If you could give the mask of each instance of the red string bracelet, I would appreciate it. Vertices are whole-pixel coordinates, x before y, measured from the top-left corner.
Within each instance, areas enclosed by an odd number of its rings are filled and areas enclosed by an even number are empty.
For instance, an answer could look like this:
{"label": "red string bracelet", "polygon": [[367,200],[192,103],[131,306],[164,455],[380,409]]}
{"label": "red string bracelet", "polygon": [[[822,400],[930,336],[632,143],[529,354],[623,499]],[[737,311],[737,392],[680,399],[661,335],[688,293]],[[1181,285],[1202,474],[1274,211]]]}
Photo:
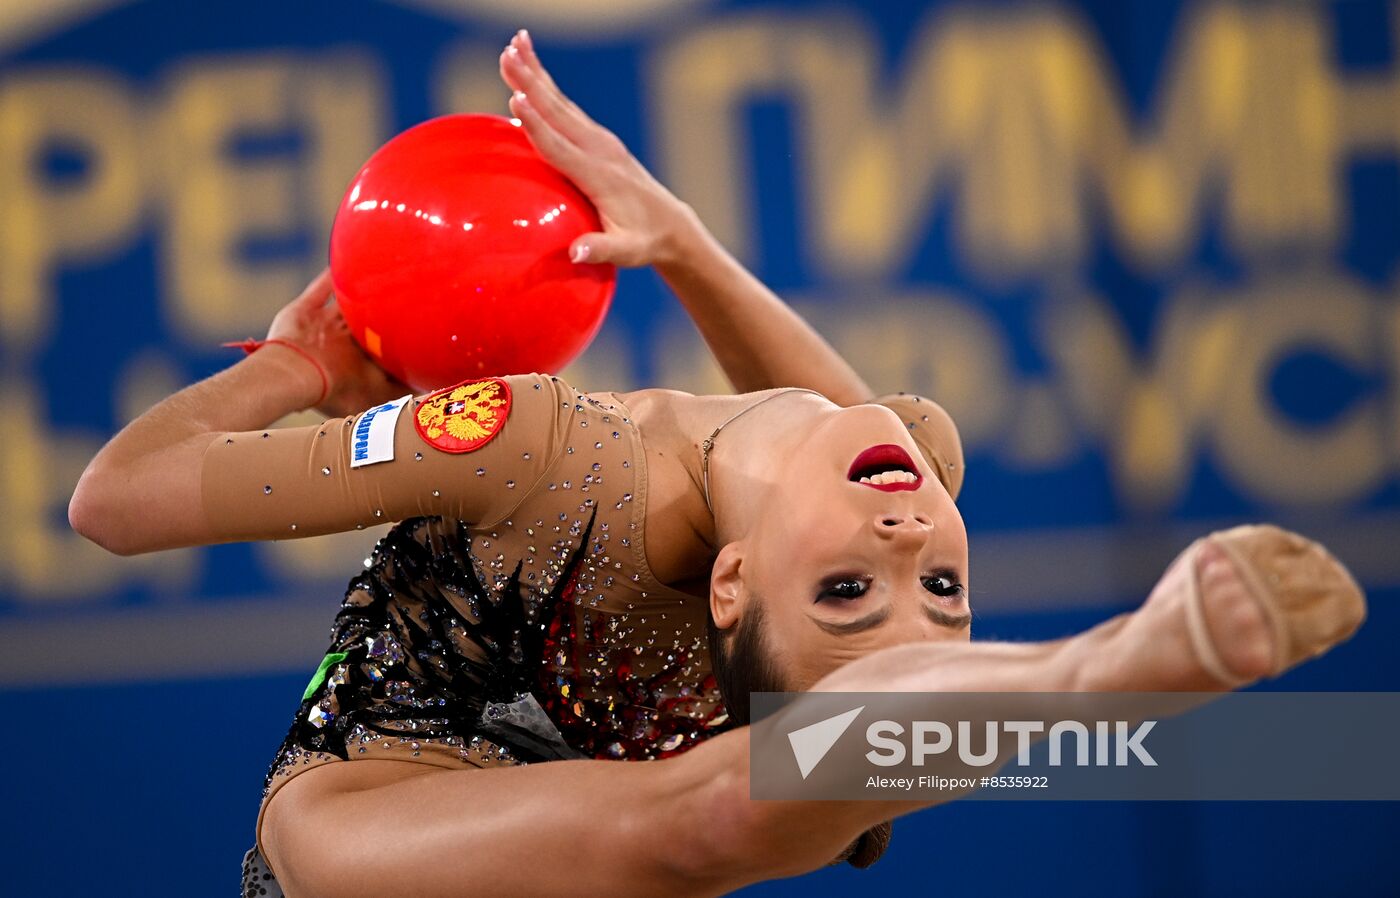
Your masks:
{"label": "red string bracelet", "polygon": [[274,338],[263,340],[249,339],[223,343],[222,347],[240,348],[249,355],[268,344],[278,344],[292,349],[313,364],[321,378],[322,388],[320,396],[310,406],[315,407],[325,400],[329,392],[329,378],[323,366],[309,353],[301,347],[289,341],[279,338]]}

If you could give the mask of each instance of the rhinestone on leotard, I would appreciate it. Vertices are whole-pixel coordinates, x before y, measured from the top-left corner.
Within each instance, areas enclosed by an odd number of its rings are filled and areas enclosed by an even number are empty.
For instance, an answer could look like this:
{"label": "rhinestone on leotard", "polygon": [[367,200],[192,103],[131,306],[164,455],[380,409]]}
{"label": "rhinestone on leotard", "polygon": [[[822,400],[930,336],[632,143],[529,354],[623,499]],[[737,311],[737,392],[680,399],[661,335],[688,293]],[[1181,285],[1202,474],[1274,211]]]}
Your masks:
{"label": "rhinestone on leotard", "polygon": [[[719,731],[717,688],[709,678],[702,617],[658,624],[657,602],[674,612],[675,596],[664,591],[653,597],[639,587],[651,581],[632,542],[639,527],[642,465],[633,466],[620,426],[636,426],[601,402],[580,398],[581,410],[555,408],[561,423],[578,418],[581,426],[599,425],[618,442],[596,439],[591,454],[566,444],[525,477],[543,446],[519,447],[519,461],[508,461],[506,474],[473,485],[500,499],[511,489],[509,518],[480,528],[445,515],[404,520],[380,539],[367,565],[347,591],[340,626],[346,640],[333,650],[348,652],[343,680],[329,686],[341,708],[318,726],[301,717],[302,732],[326,737],[341,732],[348,758],[372,748],[374,755],[419,760],[434,755],[472,764],[511,764],[532,760],[523,745],[499,745],[472,730],[475,715],[462,710],[461,701],[480,701],[481,677],[488,668],[498,677],[519,676],[569,746],[589,757],[647,760],[684,751]],[[317,756],[305,743],[285,752],[278,766]],[[452,677],[452,689],[434,686],[440,676]],[[464,468],[484,478],[485,466]],[[610,464],[606,487],[599,472]],[[479,626],[495,614],[492,628]]]}

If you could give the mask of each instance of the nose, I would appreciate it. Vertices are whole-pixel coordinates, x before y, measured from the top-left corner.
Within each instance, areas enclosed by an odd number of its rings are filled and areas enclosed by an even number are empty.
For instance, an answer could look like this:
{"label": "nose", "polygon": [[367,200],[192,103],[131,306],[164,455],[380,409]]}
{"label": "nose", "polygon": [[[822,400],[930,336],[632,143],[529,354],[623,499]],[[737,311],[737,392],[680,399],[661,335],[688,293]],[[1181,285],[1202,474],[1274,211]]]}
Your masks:
{"label": "nose", "polygon": [[884,539],[895,540],[923,540],[935,529],[932,519],[921,511],[911,513],[892,513],[879,515],[874,522],[877,535]]}

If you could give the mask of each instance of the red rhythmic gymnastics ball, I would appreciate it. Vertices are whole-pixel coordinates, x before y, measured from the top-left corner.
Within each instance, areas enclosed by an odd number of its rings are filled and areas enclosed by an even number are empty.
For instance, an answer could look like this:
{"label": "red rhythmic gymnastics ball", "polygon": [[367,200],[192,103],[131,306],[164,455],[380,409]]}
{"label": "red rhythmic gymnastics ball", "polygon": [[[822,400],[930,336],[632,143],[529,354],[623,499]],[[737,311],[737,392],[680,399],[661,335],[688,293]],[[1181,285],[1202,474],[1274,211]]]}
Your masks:
{"label": "red rhythmic gymnastics ball", "polygon": [[331,235],[330,263],[337,301],[354,338],[379,365],[420,392],[473,377],[534,372],[556,373],[585,350],[601,326],[614,292],[616,273],[612,265],[574,264],[568,254],[573,239],[602,228],[595,208],[575,186],[539,156],[518,123],[499,116],[461,114],[432,119],[403,132],[380,148],[354,177],[337,212]]}

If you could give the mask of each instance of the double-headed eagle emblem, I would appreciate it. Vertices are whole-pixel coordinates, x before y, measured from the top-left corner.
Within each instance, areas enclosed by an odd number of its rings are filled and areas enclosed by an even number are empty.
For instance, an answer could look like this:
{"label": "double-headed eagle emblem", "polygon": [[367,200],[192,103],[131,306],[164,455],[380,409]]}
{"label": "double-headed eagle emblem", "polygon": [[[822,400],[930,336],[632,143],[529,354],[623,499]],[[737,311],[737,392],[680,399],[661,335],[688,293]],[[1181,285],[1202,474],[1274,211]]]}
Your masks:
{"label": "double-headed eagle emblem", "polygon": [[509,387],[504,380],[493,378],[465,382],[433,393],[418,406],[415,413],[415,426],[421,437],[432,446],[446,452],[467,452],[479,448],[493,438],[507,419],[511,399]]}

